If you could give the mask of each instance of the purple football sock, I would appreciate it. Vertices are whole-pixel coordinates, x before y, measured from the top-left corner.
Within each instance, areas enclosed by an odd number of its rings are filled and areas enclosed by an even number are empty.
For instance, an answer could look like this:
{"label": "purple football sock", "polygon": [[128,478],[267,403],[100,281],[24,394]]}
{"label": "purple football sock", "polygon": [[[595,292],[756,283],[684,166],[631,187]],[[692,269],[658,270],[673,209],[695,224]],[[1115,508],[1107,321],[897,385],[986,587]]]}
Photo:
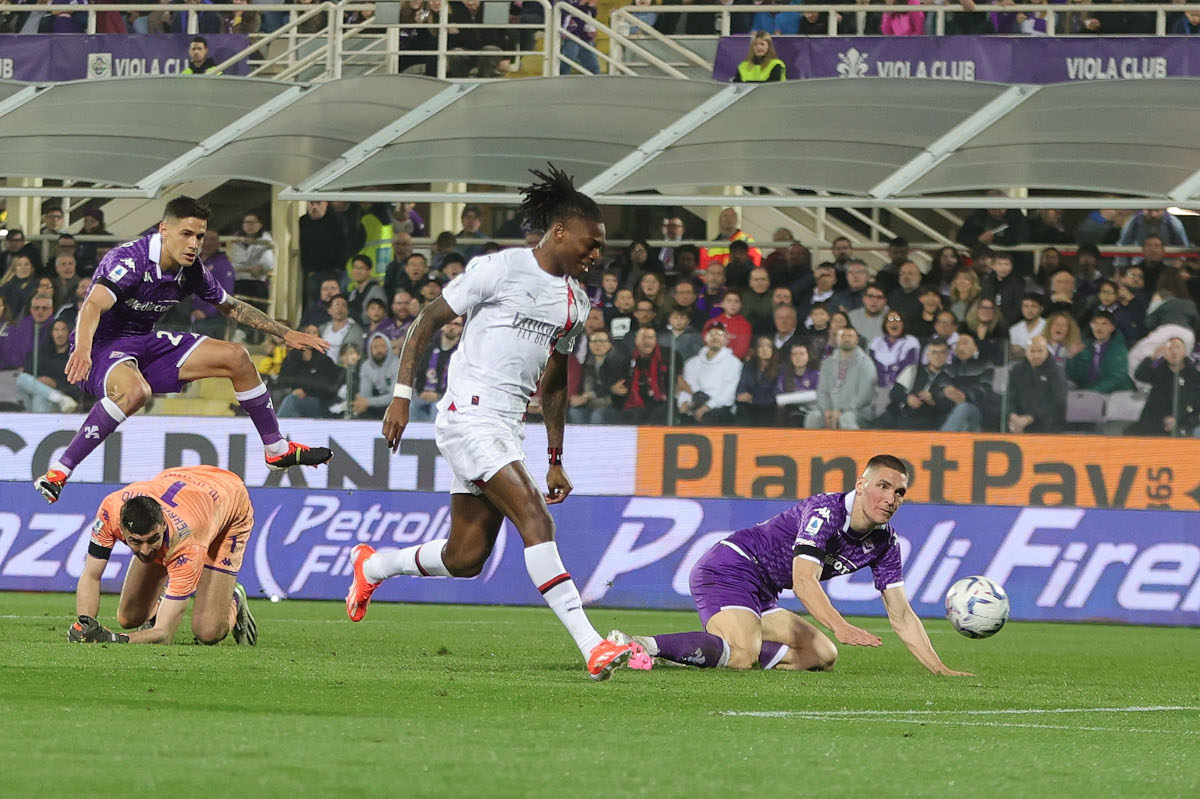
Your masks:
{"label": "purple football sock", "polygon": [[714,668],[723,667],[728,659],[728,646],[722,638],[705,632],[696,631],[653,636],[658,650],[654,655],[677,663],[703,668]]}
{"label": "purple football sock", "polygon": [[760,651],[759,659],[759,664],[764,670],[774,668],[783,658],[788,653],[789,649],[787,645],[776,642],[768,641],[763,641]]}
{"label": "purple football sock", "polygon": [[95,449],[127,418],[112,399],[105,397],[93,406],[83,425],[71,441],[58,462],[68,470],[73,470]]}
{"label": "purple football sock", "polygon": [[257,387],[243,392],[235,392],[236,397],[242,407],[250,417],[257,430],[264,445],[269,447],[283,440],[270,396],[265,384],[260,383]]}

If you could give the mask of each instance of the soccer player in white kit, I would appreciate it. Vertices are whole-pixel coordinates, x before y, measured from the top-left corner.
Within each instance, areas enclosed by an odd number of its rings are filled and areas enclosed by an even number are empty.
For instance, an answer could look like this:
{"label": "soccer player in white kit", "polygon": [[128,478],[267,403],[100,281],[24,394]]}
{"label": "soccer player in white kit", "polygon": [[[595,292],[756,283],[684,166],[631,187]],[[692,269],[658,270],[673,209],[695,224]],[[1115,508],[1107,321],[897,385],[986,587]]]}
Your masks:
{"label": "soccer player in white kit", "polygon": [[[562,563],[554,538],[555,525],[546,505],[563,502],[573,489],[562,464],[567,395],[567,359],[591,306],[577,278],[599,258],[606,234],[598,205],[574,188],[572,178],[551,165],[548,174],[532,171],[538,182],[523,190],[522,210],[534,227],[548,231],[537,247],[509,249],[477,258],[414,321],[404,342],[393,399],[385,415],[383,433],[394,452],[408,423],[417,357],[426,350],[434,332],[458,315],[466,319],[461,341],[449,364],[446,393],[438,406],[436,444],[453,470],[450,537],[403,549],[378,551],[363,543],[353,548],[354,577],[346,600],[351,622],[363,619],[373,591],[387,578],[398,575],[472,577],[482,572],[505,518],[513,523],[525,543],[525,561],[531,580],[575,640],[593,680],[604,680],[633,654],[637,647],[605,641],[588,620],[577,588]],[[524,413],[539,382],[549,447],[548,491],[544,496],[525,466],[522,446]]]}

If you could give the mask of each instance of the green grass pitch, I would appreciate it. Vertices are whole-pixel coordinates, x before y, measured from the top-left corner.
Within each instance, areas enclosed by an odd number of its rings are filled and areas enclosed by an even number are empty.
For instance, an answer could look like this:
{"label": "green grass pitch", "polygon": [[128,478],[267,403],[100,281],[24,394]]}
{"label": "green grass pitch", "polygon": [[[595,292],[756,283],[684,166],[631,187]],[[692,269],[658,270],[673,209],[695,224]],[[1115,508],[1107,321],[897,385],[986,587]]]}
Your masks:
{"label": "green grass pitch", "polygon": [[[1200,797],[1200,630],[1089,625],[1012,624],[991,640],[971,641],[954,634],[943,619],[926,620],[936,647],[950,667],[976,672],[975,679],[935,679],[913,660],[880,618],[859,621],[885,639],[878,650],[844,648],[833,673],[734,672],[661,668],[649,673],[621,670],[610,683],[592,683],[555,617],[544,608],[374,605],[366,622],[350,625],[340,603],[254,601],[261,636],[258,648],[180,645],[174,647],[67,645],[65,638],[74,600],[65,594],[0,594],[0,797],[472,797],[573,797],[662,796],[707,799],[748,796],[863,797]],[[695,614],[591,609],[591,618],[604,634],[615,625],[635,634],[693,629]],[[116,598],[105,596],[103,620],[111,625]],[[793,713],[773,716],[728,715],[755,711]],[[1012,712],[1086,709],[1082,712]]]}

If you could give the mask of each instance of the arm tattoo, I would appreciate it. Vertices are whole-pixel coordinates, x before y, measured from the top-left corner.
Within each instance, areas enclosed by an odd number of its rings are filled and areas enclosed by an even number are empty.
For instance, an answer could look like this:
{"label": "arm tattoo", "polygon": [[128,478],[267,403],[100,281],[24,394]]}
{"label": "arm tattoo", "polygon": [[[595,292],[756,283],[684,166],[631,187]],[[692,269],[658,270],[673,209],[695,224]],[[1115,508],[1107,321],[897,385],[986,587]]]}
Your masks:
{"label": "arm tattoo", "polygon": [[283,339],[287,332],[292,332],[289,327],[271,318],[261,311],[245,302],[229,296],[229,302],[219,307],[225,315],[237,322],[251,328],[264,331]]}

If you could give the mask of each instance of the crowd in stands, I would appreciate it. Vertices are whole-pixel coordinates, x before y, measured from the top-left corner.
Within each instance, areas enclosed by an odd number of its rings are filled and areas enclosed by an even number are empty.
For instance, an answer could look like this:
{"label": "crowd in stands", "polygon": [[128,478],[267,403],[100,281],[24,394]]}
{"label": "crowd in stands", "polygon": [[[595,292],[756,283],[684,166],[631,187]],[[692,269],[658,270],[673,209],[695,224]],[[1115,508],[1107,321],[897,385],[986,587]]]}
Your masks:
{"label": "crowd in stands", "polygon": [[[1069,420],[1073,395],[1140,397],[1145,407],[1127,431],[1144,435],[1200,434],[1200,374],[1196,332],[1200,327],[1200,262],[1167,255],[1165,248],[1192,246],[1182,222],[1167,211],[1095,211],[1068,230],[1056,211],[978,210],[964,219],[955,244],[930,253],[911,253],[904,239],[891,240],[885,264],[870,268],[845,237],[829,243],[830,260],[813,263],[812,252],[783,228],[765,250],[740,229],[736,211],[724,210],[712,246],[669,245],[683,236],[680,217],[662,220],[662,247],[635,240],[585,277],[593,306],[569,363],[569,421],[579,424],[690,424],[967,431],[1058,432],[1081,428]],[[280,416],[380,418],[389,401],[403,338],[416,316],[476,256],[501,249],[489,236],[536,244],[542,234],[516,218],[489,232],[479,207],[466,206],[459,231],[431,236],[414,206],[310,202],[298,226],[305,301],[298,327],[331,341],[329,354],[284,350],[277,342],[249,340],[274,391]],[[67,338],[102,247],[87,251],[60,227],[62,215],[47,209],[42,231],[59,237],[39,247],[11,228],[0,261],[0,369],[20,370],[20,405],[30,410],[72,409],[85,399],[63,379]],[[262,218],[248,212],[237,238],[225,248],[213,230],[203,240],[202,259],[226,289],[245,297],[266,297],[275,261]],[[464,332],[461,317],[448,323],[419,358],[412,419],[432,420],[446,385],[446,367]],[[164,324],[216,336],[233,334],[215,308],[195,302],[175,310]],[[1097,245],[1119,243],[1140,247],[1140,253],[1106,260]],[[87,230],[103,230],[103,213],[88,211]],[[1036,253],[1007,250],[1029,242],[1044,246]],[[428,252],[414,248],[414,236],[434,241]]]}

